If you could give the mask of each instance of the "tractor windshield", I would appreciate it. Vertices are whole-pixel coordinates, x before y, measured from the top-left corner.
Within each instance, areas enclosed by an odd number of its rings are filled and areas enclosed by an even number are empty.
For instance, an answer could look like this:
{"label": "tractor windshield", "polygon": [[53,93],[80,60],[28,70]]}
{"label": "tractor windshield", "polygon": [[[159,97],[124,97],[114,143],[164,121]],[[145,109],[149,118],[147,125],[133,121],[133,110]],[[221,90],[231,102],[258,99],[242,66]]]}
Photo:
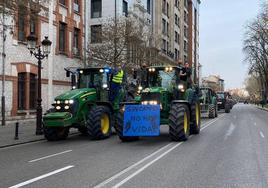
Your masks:
{"label": "tractor windshield", "polygon": [[225,98],[224,93],[217,93],[217,97],[220,99],[224,99]]}
{"label": "tractor windshield", "polygon": [[150,76],[149,77],[149,87],[159,87],[168,88],[174,84],[175,86],[176,82],[175,70],[169,71],[168,72],[164,70],[157,70]]}
{"label": "tractor windshield", "polygon": [[84,71],[83,74],[80,74],[79,84],[79,88],[94,88],[103,87],[105,84],[107,88],[108,80],[108,74],[106,72],[92,71]]}

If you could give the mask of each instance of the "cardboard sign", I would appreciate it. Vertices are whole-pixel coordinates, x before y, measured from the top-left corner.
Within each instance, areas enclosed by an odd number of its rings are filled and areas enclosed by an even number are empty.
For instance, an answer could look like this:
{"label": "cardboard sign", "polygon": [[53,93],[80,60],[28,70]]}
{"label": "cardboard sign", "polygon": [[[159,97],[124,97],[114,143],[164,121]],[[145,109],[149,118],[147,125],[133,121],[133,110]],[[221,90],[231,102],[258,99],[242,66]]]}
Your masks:
{"label": "cardboard sign", "polygon": [[160,132],[160,105],[127,105],[125,106],[124,119],[123,136],[159,136]]}

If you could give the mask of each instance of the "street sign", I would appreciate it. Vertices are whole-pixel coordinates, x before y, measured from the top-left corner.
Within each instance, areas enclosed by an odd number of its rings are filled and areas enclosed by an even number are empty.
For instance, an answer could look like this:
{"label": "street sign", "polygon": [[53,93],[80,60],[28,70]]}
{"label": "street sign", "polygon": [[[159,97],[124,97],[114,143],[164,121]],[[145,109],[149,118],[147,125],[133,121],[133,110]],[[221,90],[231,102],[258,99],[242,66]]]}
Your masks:
{"label": "street sign", "polygon": [[125,106],[124,119],[123,136],[159,136],[160,132],[160,105],[127,105]]}

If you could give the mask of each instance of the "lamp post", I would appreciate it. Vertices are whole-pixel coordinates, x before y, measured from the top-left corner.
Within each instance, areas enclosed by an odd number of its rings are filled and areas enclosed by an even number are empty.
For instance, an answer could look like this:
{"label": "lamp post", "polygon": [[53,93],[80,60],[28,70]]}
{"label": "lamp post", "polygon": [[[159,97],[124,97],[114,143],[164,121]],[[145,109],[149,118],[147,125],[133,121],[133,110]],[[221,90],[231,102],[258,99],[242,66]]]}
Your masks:
{"label": "lamp post", "polygon": [[38,88],[36,114],[36,135],[41,135],[43,134],[42,125],[42,107],[41,102],[42,104],[41,89],[41,68],[42,61],[43,59],[48,57],[49,53],[50,53],[51,47],[52,42],[51,42],[46,35],[45,39],[41,42],[42,46],[38,45],[37,47],[37,37],[34,37],[36,36],[32,34],[27,37],[27,46],[30,51],[31,55],[33,55],[37,58],[38,62]]}

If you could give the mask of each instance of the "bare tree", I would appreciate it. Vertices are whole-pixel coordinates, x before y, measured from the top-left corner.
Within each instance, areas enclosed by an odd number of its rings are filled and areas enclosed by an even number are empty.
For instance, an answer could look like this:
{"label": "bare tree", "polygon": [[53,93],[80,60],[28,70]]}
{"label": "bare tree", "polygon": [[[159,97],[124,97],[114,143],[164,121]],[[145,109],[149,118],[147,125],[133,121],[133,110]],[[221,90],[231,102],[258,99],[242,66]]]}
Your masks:
{"label": "bare tree", "polygon": [[150,42],[152,35],[150,30],[146,30],[137,20],[126,17],[121,17],[116,19],[114,18],[109,18],[103,22],[101,28],[98,28],[98,31],[92,29],[91,31],[93,38],[91,38],[91,42],[88,46],[89,64],[92,64],[93,61],[100,65],[106,65],[110,66],[115,67],[119,65],[124,65],[128,68],[139,67],[142,63],[150,64],[152,54],[153,50],[152,46]]}
{"label": "bare tree", "polygon": [[246,55],[246,59],[245,59],[249,66],[249,74],[256,79],[257,79],[259,88],[258,91],[262,93],[262,99],[265,100],[267,99],[268,87],[268,4],[264,3],[262,7],[263,7],[257,18],[247,25],[244,42],[243,52],[244,51]]}

